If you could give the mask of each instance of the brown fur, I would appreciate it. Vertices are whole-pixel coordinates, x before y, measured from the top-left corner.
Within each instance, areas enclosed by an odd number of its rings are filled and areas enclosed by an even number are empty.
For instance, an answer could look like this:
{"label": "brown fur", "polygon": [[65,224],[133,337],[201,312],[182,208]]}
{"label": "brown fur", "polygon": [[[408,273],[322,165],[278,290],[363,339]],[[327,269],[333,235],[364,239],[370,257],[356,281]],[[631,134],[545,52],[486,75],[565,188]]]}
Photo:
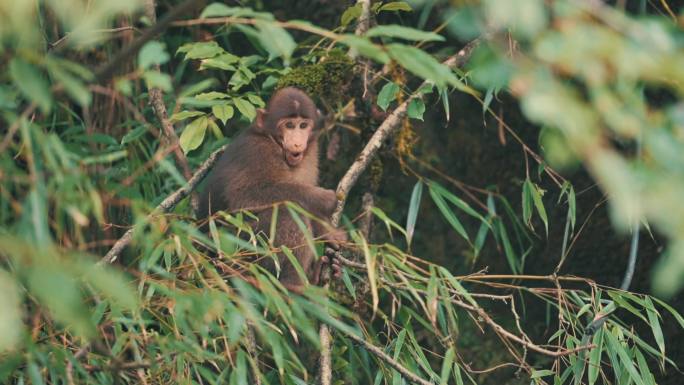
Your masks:
{"label": "brown fur", "polygon": [[[320,127],[320,115],[313,102],[305,93],[297,89],[289,87],[276,92],[272,97],[265,111],[260,110],[254,125],[237,137],[216,164],[200,197],[199,217],[204,218],[220,210],[232,211],[242,209],[252,209],[286,201],[295,202],[319,218],[329,218],[336,204],[335,191],[318,187],[318,154],[317,131]],[[286,246],[291,249],[312,283],[317,284],[319,279],[320,263],[316,263],[312,250],[306,246],[305,236],[287,211],[281,208],[278,213],[277,225],[274,246]],[[280,120],[296,117],[311,119],[313,123],[301,162],[292,167],[286,160],[286,150],[282,147],[283,135],[289,135],[288,130],[278,128]],[[280,256],[279,263],[281,267],[280,280],[289,289],[299,291],[303,285],[294,268],[285,256]],[[338,231],[329,232],[322,226],[303,216],[304,223],[315,236],[322,236],[331,241],[341,241],[346,237]],[[255,227],[256,231],[269,232],[271,216],[271,209],[256,211],[259,220]],[[275,265],[271,259],[262,259],[264,267],[275,273]]]}

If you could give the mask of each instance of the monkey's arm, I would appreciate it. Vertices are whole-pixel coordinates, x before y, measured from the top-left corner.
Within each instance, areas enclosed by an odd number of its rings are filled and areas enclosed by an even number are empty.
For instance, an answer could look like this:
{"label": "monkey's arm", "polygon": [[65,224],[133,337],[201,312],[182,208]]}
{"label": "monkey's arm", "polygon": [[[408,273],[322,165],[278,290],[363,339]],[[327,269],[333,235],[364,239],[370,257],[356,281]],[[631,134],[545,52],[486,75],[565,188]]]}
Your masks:
{"label": "monkey's arm", "polygon": [[334,191],[316,186],[285,182],[275,182],[271,183],[264,183],[251,186],[248,192],[233,195],[244,198],[234,200],[235,209],[255,207],[270,205],[277,202],[290,201],[298,204],[306,210],[319,217],[326,218],[330,216],[335,207],[337,200],[336,195]]}

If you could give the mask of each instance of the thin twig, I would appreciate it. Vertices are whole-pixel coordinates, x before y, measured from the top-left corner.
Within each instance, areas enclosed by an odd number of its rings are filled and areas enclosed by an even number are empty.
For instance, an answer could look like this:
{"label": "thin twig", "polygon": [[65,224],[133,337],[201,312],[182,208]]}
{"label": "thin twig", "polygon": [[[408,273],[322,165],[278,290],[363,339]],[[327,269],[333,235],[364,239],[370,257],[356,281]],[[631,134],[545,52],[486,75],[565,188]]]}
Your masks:
{"label": "thin twig", "polygon": [[[159,214],[168,212],[174,208],[183,198],[187,197],[204,178],[211,169],[221,154],[224,152],[228,145],[226,144],[213,152],[197,170],[187,183],[163,200],[146,218],[145,223],[149,221],[155,216]],[[99,263],[113,263],[126,246],[132,241],[134,231],[136,227],[132,227],[120,238],[103,258]]]}

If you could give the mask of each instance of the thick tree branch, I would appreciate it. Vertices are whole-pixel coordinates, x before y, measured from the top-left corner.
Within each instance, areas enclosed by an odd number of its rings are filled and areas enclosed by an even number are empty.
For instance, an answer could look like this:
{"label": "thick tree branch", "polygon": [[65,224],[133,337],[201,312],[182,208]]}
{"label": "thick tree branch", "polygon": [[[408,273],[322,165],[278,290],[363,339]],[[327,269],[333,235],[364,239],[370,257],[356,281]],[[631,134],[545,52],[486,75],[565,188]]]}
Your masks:
{"label": "thick tree branch", "polygon": [[[153,217],[159,214],[168,212],[174,208],[181,200],[189,195],[204,178],[211,169],[219,157],[226,149],[229,146],[226,144],[213,152],[197,170],[186,184],[167,197],[148,215],[145,222],[149,222]],[[132,227],[117,241],[110,250],[99,263],[113,263],[118,257],[123,250],[132,240],[135,227]]]}

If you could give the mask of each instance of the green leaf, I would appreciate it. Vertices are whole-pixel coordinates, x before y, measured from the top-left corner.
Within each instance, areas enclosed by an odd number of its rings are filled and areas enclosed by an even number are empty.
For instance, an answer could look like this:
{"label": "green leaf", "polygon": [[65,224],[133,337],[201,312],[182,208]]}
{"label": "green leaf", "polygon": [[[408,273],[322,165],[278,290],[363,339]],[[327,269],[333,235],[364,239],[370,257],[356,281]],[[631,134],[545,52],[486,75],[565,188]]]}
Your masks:
{"label": "green leaf", "polygon": [[412,7],[407,3],[403,1],[398,1],[394,2],[390,2],[383,5],[378,9],[378,12],[385,11],[406,11],[410,12],[413,11]]}
{"label": "green leaf", "polygon": [[48,68],[51,74],[57,81],[63,85],[65,90],[70,97],[81,106],[89,106],[92,98],[91,93],[82,81],[72,75],[55,62],[50,61],[48,64]]}
{"label": "green leaf", "polygon": [[382,25],[374,27],[368,30],[365,36],[368,37],[377,37],[381,36],[386,37],[390,37],[413,41],[445,41],[444,37],[438,34],[399,25],[391,24],[393,25]]}
{"label": "green leaf", "polygon": [[432,188],[432,184],[429,190],[432,198],[442,214],[457,232],[464,238],[469,242],[470,242],[468,235],[463,226],[451,209],[448,206],[442,195],[439,194],[436,189]]}
{"label": "green leaf", "polygon": [[589,385],[593,385],[596,381],[599,375],[601,366],[601,357],[603,349],[603,339],[604,329],[599,329],[596,333],[593,338],[593,344],[596,345],[596,348],[592,349],[590,353],[589,361],[588,366],[588,373]]}
{"label": "green leaf", "polygon": [[414,187],[411,195],[407,219],[406,230],[407,238],[407,242],[410,246],[415,229],[416,222],[421,200],[423,187],[423,183],[419,180]]}
{"label": "green leaf", "polygon": [[377,99],[377,105],[385,112],[391,102],[395,100],[397,93],[400,89],[396,83],[392,82],[387,82],[383,87],[379,93]]}
{"label": "green leaf", "polygon": [[532,228],[531,220],[532,214],[532,208],[533,202],[531,182],[527,178],[523,184],[522,195],[522,204],[523,220],[525,224]]}
{"label": "green leaf", "polygon": [[341,26],[346,27],[349,23],[357,18],[361,15],[362,11],[362,4],[358,3],[352,6],[348,7],[343,13],[341,17]]}
{"label": "green leaf", "polygon": [[4,270],[0,268],[0,293],[3,293],[0,297],[0,309],[3,309],[0,313],[0,353],[15,348],[20,341],[24,325],[22,319],[22,304],[20,292],[13,277]]}
{"label": "green leaf", "polygon": [[169,54],[166,52],[165,45],[157,41],[150,41],[143,46],[140,51],[138,55],[138,67],[143,70],[150,68],[153,65],[160,65],[166,63],[170,58]]}
{"label": "green leaf", "polygon": [[287,30],[273,23],[265,21],[257,21],[256,26],[259,32],[259,38],[262,45],[269,53],[269,60],[278,57],[282,57],[287,64],[293,52],[297,45]]}
{"label": "green leaf", "polygon": [[225,125],[228,120],[233,117],[234,113],[234,108],[226,103],[221,105],[216,105],[212,107],[212,112],[216,118],[218,118]]}
{"label": "green leaf", "polygon": [[611,332],[606,332],[605,336],[608,343],[609,349],[616,353],[622,365],[626,370],[632,380],[638,385],[645,385],[642,378],[639,374],[635,366],[633,361],[630,357],[628,352],[625,347],[621,344]]}
{"label": "green leaf", "polygon": [[224,4],[215,2],[210,4],[204,9],[200,15],[200,19],[206,18],[217,17],[222,17],[231,16],[241,9],[236,7],[229,7]]}
{"label": "green leaf", "polygon": [[449,375],[450,375],[455,355],[453,347],[450,347],[445,354],[440,376],[440,385],[444,385],[448,384]]}
{"label": "green leaf", "polygon": [[229,95],[228,94],[214,91],[209,91],[211,92],[202,93],[195,95],[194,98],[198,100],[209,100],[224,99],[229,97]]}
{"label": "green leaf", "polygon": [[542,370],[534,370],[531,376],[529,377],[532,379],[539,378],[547,376],[554,375],[555,373],[554,371],[546,369]]}
{"label": "green leaf", "polygon": [[152,70],[143,73],[143,77],[145,80],[148,88],[158,88],[166,92],[172,91],[172,86],[171,77],[167,74]]}
{"label": "green leaf", "polygon": [[212,58],[216,56],[226,52],[214,41],[210,41],[208,42],[199,42],[186,44],[180,47],[177,52],[186,52],[185,60],[190,59],[203,59]]}
{"label": "green leaf", "polygon": [[660,316],[649,297],[645,297],[645,306],[647,313],[649,324],[660,352],[663,359],[665,358],[665,345],[664,336],[660,324],[659,318]]}
{"label": "green leaf", "polygon": [[201,116],[185,127],[179,139],[179,143],[184,153],[186,153],[197,148],[202,144],[206,131],[208,123],[208,120],[206,116]]}
{"label": "green leaf", "polygon": [[532,195],[535,206],[540,217],[545,225],[546,234],[548,237],[548,220],[545,208],[543,204],[542,197],[542,193],[540,188],[536,184],[532,184]]}
{"label": "green leaf", "polygon": [[353,50],[359,53],[359,54],[383,64],[387,63],[390,59],[385,50],[381,47],[372,43],[369,39],[352,35],[345,35],[341,38],[340,42],[348,46]]}
{"label": "green leaf", "polygon": [[54,264],[40,263],[31,268],[28,273],[28,283],[32,293],[47,307],[54,318],[72,330],[78,335],[88,338],[94,335],[94,328],[90,321],[89,314],[83,304],[83,299],[76,283],[76,279],[60,266]]}
{"label": "green leaf", "polygon": [[440,63],[433,57],[422,50],[415,47],[398,44],[391,44],[387,46],[390,56],[395,60],[403,67],[414,74],[424,79],[432,81],[438,86],[449,84],[461,88],[466,88],[457,78],[451,69]]}
{"label": "green leaf", "polygon": [[229,53],[224,53],[217,56],[211,58],[203,59],[200,65],[200,71],[209,68],[214,68],[223,70],[234,71],[237,69],[233,64],[237,63],[241,59],[237,56]]}
{"label": "green leaf", "polygon": [[417,119],[423,121],[423,115],[426,108],[422,98],[414,98],[410,101],[407,112],[409,118]]}
{"label": "green leaf", "polygon": [[241,114],[247,118],[250,122],[253,121],[256,116],[256,109],[252,104],[245,100],[241,98],[233,98],[233,102],[235,106]]}
{"label": "green leaf", "polygon": [[15,86],[31,101],[36,103],[44,113],[48,113],[52,105],[52,97],[50,91],[48,82],[40,71],[34,66],[15,56],[11,61],[9,67],[9,72]]}
{"label": "green leaf", "polygon": [[115,303],[127,310],[134,311],[138,308],[138,301],[135,292],[130,286],[126,277],[120,272],[112,268],[106,268],[102,266],[93,265],[88,268],[85,277],[86,280],[103,295],[109,298]]}
{"label": "green leaf", "polygon": [[171,116],[169,120],[172,122],[176,122],[192,117],[200,116],[205,115],[205,113],[200,111],[181,111],[177,113],[176,113]]}

